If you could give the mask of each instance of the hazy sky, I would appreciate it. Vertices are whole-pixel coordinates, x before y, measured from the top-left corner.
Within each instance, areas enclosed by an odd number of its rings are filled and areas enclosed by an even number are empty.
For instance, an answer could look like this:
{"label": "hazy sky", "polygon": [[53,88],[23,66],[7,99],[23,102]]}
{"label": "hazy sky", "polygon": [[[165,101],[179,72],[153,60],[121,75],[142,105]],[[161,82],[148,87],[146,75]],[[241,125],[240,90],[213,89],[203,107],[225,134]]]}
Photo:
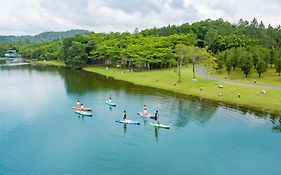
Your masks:
{"label": "hazy sky", "polygon": [[73,29],[86,29],[97,32],[124,31],[134,31],[135,28],[143,29],[144,28],[158,27],[170,24],[180,24],[186,21],[190,23],[208,18],[213,19],[222,18],[231,22],[236,22],[241,18],[251,21],[255,16],[259,21],[262,20],[266,25],[270,23],[274,26],[281,24],[281,0],[0,0],[0,35],[7,35],[12,34],[16,35],[35,34],[46,31],[59,31]]}

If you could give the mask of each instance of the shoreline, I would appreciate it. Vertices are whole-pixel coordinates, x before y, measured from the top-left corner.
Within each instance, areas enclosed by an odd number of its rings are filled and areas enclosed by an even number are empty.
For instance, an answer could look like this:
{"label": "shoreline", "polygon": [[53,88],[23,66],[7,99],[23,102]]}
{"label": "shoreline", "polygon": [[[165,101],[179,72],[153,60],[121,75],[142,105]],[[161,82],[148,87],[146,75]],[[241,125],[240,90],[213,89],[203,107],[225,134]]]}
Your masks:
{"label": "shoreline", "polygon": [[[258,87],[250,87],[243,85],[235,85],[227,83],[210,80],[200,77],[196,72],[197,82],[190,81],[192,78],[191,67],[183,69],[183,78],[181,83],[177,83],[177,76],[174,69],[169,69],[155,70],[140,72],[134,72],[124,69],[112,68],[106,69],[106,67],[100,66],[93,66],[89,65],[82,68],[81,70],[99,74],[105,76],[111,77],[117,80],[125,81],[133,84],[157,89],[189,97],[202,99],[219,104],[222,104],[227,107],[232,107],[235,109],[244,109],[260,113],[276,115],[281,115],[281,90],[275,89],[270,89]],[[32,61],[33,64],[40,65],[64,67],[66,66],[60,61],[55,61],[37,62]],[[264,89],[268,92],[265,94],[259,93]],[[236,97],[238,93],[241,94],[241,98]],[[219,88],[218,85],[223,85],[224,88]],[[221,96],[217,95],[219,94],[224,94]]]}
{"label": "shoreline", "polygon": [[0,61],[13,60],[16,58],[8,58],[0,57]]}

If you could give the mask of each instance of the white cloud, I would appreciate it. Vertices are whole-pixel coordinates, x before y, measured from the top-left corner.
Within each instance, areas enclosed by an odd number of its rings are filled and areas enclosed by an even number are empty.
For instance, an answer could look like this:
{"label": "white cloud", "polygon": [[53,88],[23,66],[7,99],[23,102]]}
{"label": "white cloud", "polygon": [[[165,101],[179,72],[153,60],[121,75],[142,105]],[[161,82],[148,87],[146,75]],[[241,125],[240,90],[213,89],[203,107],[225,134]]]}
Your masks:
{"label": "white cloud", "polygon": [[188,4],[192,4],[198,12],[201,19],[208,19],[206,18],[215,19],[222,18],[229,21],[233,23],[237,22],[240,18],[250,21],[254,18],[256,18],[260,21],[262,21],[266,24],[271,24],[275,26],[279,25],[281,20],[281,14],[279,13],[281,6],[281,1],[279,0],[227,0],[223,1],[219,0],[183,0]]}
{"label": "white cloud", "polygon": [[227,0],[223,1],[219,0],[124,0],[120,1],[116,0],[1,0],[0,5],[1,9],[0,14],[0,35],[15,34],[36,34],[45,31],[59,31],[71,29],[81,28],[99,32],[122,31],[132,31],[136,28],[144,29],[142,28],[158,27],[170,24],[180,24],[184,22],[192,22],[209,18],[212,19],[222,18],[232,22],[236,22],[241,18],[251,20],[255,17],[259,20],[261,20],[266,24],[278,25],[281,18],[279,11],[281,4],[280,0],[239,0]]}

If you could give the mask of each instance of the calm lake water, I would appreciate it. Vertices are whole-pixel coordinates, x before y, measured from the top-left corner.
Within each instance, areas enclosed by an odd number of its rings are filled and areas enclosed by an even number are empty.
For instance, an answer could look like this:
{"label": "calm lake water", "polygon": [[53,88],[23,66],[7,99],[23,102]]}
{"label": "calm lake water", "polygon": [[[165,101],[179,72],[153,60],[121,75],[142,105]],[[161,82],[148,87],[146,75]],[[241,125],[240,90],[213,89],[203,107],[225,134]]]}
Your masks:
{"label": "calm lake water", "polygon": [[[194,175],[211,174],[221,175],[230,174],[280,174],[281,168],[281,134],[277,131],[281,119],[265,116],[259,116],[195,99],[183,98],[176,95],[149,88],[138,87],[128,83],[118,81],[91,73],[50,67],[30,66],[0,66],[0,174],[140,174],[190,174]],[[159,120],[163,123],[171,125],[171,130],[163,129],[156,130],[149,124],[152,120],[145,121],[135,113],[142,110],[144,104],[148,105],[148,111],[153,113],[158,109],[160,114]],[[79,117],[71,108],[78,96],[85,106],[93,108],[93,117]],[[114,122],[122,117],[123,110],[127,110],[127,118],[140,121],[141,125],[125,125]],[[115,101],[118,107],[110,109],[105,103],[110,93]]]}

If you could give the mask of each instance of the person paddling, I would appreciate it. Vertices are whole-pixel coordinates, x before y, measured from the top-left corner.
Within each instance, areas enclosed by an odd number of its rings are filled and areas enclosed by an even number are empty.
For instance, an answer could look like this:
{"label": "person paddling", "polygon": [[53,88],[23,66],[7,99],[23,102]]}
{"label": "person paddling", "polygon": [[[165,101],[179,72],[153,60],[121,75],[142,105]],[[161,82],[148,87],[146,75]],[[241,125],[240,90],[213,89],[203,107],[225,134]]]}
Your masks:
{"label": "person paddling", "polygon": [[144,105],[144,115],[147,115],[147,107],[148,106]]}
{"label": "person paddling", "polygon": [[158,114],[158,109],[155,114],[154,118],[157,122]]}
{"label": "person paddling", "polygon": [[109,98],[109,102],[111,103],[112,102],[112,98],[110,93]]}
{"label": "person paddling", "polygon": [[126,111],[124,111],[123,117],[123,121],[127,120],[126,119]]}

